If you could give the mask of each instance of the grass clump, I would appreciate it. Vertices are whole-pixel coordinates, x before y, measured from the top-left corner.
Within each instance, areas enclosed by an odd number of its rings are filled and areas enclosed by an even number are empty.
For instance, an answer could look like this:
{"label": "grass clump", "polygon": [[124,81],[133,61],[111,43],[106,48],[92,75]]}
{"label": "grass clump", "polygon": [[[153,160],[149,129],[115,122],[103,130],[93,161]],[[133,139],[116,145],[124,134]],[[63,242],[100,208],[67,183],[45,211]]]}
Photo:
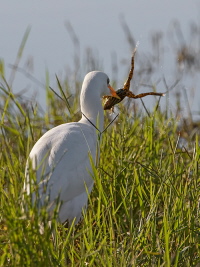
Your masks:
{"label": "grass clump", "polygon": [[[150,116],[142,115],[133,116],[133,112],[122,107],[118,119],[102,135],[100,165],[94,170],[95,187],[89,199],[89,206],[82,221],[77,227],[69,229],[57,224],[54,218],[55,240],[51,235],[52,230],[45,226],[44,234],[40,235],[39,221],[47,222],[47,216],[44,211],[39,218],[33,209],[25,220],[21,211],[21,191],[23,186],[25,162],[30,148],[38,137],[42,134],[45,121],[36,110],[32,116],[25,109],[23,117],[19,105],[15,96],[8,104],[14,101],[16,111],[9,110],[4,106],[5,117],[1,127],[1,199],[1,266],[146,266],[196,266],[199,261],[199,188],[200,181],[199,170],[199,138],[197,134],[195,140],[187,143],[187,148],[180,145],[180,137],[177,133],[177,123],[174,119],[165,117],[165,113],[158,110],[151,113]],[[106,123],[110,122],[108,117]]]}
{"label": "grass clump", "polygon": [[[119,116],[102,135],[100,164],[94,168],[94,174],[95,186],[89,198],[88,210],[83,215],[83,220],[75,227],[66,228],[56,222],[56,212],[52,222],[53,226],[50,230],[47,224],[48,218],[44,208],[39,216],[35,206],[23,213],[21,208],[23,183],[26,160],[32,146],[45,131],[58,124],[77,120],[81,117],[78,111],[78,100],[79,94],[77,90],[73,97],[68,99],[70,106],[66,107],[47,87],[47,110],[44,114],[37,103],[27,102],[20,96],[13,93],[4,75],[2,61],[1,65],[0,105],[1,109],[0,180],[0,243],[0,266],[130,266],[198,266],[200,259],[200,226],[199,209],[200,203],[199,134],[196,130],[191,136],[183,124],[178,123],[175,117],[167,109],[162,111],[156,106],[152,112],[142,113],[140,108],[134,102],[130,104],[119,104]],[[67,80],[62,84],[57,78],[58,87],[67,96],[71,95]],[[43,221],[45,234],[41,235],[39,224]],[[106,126],[110,121],[110,115],[106,113]],[[30,206],[30,199],[25,199],[27,205]],[[194,126],[190,118],[190,128]],[[81,84],[77,79],[76,84]]]}

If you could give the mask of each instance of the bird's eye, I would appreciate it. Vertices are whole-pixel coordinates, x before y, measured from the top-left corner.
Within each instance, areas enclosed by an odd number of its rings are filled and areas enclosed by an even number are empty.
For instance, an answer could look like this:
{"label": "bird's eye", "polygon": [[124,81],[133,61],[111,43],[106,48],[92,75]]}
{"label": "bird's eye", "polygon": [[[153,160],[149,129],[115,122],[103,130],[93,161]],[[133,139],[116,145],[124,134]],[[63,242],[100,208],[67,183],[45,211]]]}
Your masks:
{"label": "bird's eye", "polygon": [[109,78],[107,78],[107,84],[111,83],[110,82]]}

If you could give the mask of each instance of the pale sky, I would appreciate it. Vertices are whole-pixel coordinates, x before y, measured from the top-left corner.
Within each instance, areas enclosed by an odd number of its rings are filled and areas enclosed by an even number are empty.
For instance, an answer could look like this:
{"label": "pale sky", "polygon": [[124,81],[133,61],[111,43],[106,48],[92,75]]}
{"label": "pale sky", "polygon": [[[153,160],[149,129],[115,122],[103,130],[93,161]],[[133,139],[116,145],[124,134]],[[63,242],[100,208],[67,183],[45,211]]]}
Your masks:
{"label": "pale sky", "polygon": [[[28,26],[31,26],[31,30],[20,66],[23,67],[30,55],[34,61],[34,74],[38,80],[45,81],[45,69],[48,68],[52,80],[55,80],[55,73],[65,73],[67,66],[73,66],[73,57],[74,47],[68,32],[65,26],[66,21],[70,22],[80,42],[81,55],[80,56],[82,61],[86,47],[91,47],[95,52],[102,63],[103,69],[110,77],[111,74],[111,53],[115,52],[117,56],[117,61],[130,58],[130,48],[127,43],[120,21],[120,17],[122,14],[136,41],[139,41],[139,51],[148,51],[149,43],[149,38],[152,32],[159,31],[166,33],[169,29],[174,19],[179,20],[183,33],[187,36],[189,25],[192,21],[200,24],[200,1],[178,0],[142,0],[138,1],[124,0],[107,1],[83,0],[68,1],[64,0],[45,0],[41,1],[13,0],[5,1],[1,0],[0,17],[0,58],[3,58],[6,65],[14,63],[18,48],[24,33]],[[20,75],[16,79],[16,87],[25,87],[28,81]],[[123,65],[119,75],[119,79],[123,79],[126,71]],[[6,68],[7,76],[10,70]],[[85,73],[80,74],[84,77]]]}

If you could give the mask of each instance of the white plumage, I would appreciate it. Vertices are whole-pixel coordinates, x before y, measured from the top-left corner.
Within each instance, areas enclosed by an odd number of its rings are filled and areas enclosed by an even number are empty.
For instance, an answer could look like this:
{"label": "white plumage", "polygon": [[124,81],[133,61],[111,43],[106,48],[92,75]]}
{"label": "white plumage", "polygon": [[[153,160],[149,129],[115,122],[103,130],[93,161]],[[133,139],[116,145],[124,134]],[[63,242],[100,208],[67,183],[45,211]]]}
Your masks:
{"label": "white plumage", "polygon": [[[91,122],[101,131],[103,128],[104,119],[103,110],[101,102],[101,96],[107,94],[109,88],[113,96],[117,97],[115,91],[110,87],[108,77],[104,72],[94,71],[86,74],[82,87],[80,98],[81,112],[84,114],[79,122],[65,123],[50,130],[43,135],[36,143],[31,151],[27,162],[27,166],[25,188],[27,194],[30,194],[30,188],[28,168],[30,167],[30,161],[32,169],[36,171],[36,178],[39,189],[39,207],[43,206],[45,201],[48,197],[48,202],[51,207],[48,212],[52,210],[58,197],[61,202],[61,206],[59,210],[59,220],[62,224],[67,220],[71,223],[75,217],[77,223],[81,216],[82,209],[87,206],[88,194],[86,191],[86,186],[90,194],[94,182],[91,174],[92,170],[89,155],[90,154],[95,162],[97,143],[97,131]],[[33,195],[33,202],[35,199],[35,195]]]}

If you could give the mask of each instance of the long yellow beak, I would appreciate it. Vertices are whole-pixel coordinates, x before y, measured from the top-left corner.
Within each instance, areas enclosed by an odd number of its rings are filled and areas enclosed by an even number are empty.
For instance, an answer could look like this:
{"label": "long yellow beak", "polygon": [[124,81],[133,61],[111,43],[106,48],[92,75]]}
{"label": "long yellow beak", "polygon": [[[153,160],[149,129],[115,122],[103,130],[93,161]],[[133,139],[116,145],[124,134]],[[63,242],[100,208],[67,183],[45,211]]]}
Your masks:
{"label": "long yellow beak", "polygon": [[108,84],[108,88],[109,88],[112,95],[114,97],[118,99],[120,99],[120,98],[117,94],[115,90]]}

